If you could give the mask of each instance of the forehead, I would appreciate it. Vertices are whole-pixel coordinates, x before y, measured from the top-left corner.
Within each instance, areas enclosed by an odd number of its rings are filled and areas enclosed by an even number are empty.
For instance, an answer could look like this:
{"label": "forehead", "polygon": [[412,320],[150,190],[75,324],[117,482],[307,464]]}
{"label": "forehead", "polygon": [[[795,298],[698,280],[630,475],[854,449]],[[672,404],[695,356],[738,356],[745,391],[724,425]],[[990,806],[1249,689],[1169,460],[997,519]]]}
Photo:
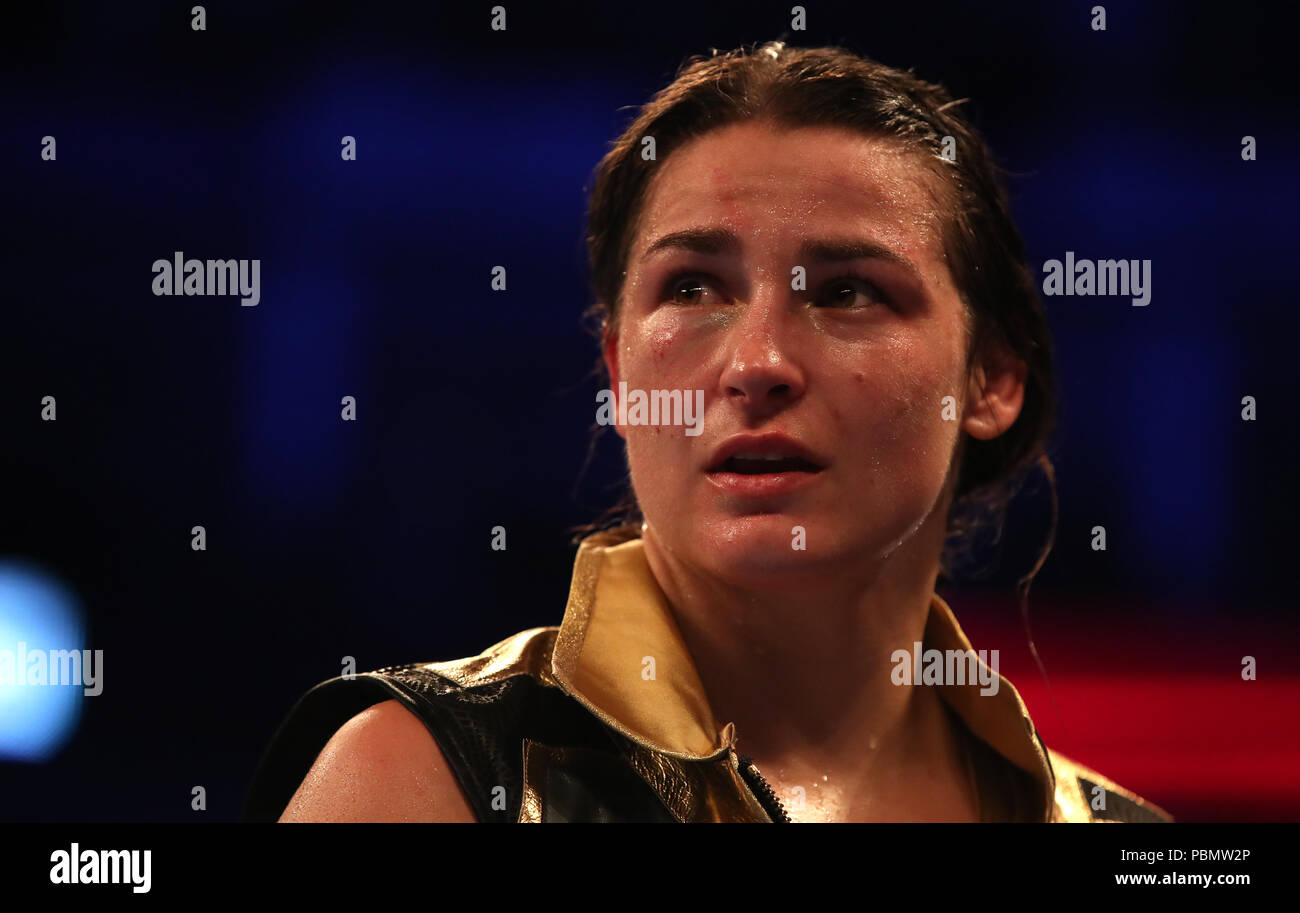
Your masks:
{"label": "forehead", "polygon": [[706,225],[726,226],[750,241],[775,243],[829,230],[856,231],[915,257],[942,256],[940,193],[937,179],[917,157],[897,141],[836,127],[785,127],[762,121],[730,125],[699,136],[671,153],[649,186],[630,250],[633,260],[655,237],[685,228]]}

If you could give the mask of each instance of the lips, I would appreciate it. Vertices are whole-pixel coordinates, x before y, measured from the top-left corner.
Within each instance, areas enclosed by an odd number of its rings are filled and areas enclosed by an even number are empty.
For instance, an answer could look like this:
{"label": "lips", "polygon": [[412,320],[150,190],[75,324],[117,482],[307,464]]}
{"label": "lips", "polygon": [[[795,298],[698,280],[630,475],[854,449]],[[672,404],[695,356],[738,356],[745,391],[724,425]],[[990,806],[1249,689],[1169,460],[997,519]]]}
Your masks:
{"label": "lips", "polygon": [[747,434],[734,436],[726,440],[713,454],[706,470],[711,473],[726,472],[748,475],[789,472],[819,472],[826,467],[826,461],[796,440],[778,431],[759,435]]}
{"label": "lips", "polygon": [[738,435],[728,439],[713,454],[705,471],[710,482],[727,494],[747,499],[766,498],[790,493],[814,483],[828,464],[825,460],[797,441],[781,433],[773,432],[760,435]]}

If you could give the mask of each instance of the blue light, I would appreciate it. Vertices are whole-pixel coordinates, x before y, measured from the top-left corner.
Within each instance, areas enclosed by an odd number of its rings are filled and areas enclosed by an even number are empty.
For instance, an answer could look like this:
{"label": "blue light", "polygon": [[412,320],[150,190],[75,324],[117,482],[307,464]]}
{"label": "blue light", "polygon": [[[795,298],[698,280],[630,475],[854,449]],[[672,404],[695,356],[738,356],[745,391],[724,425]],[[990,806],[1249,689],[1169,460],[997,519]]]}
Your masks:
{"label": "blue light", "polygon": [[[52,576],[30,564],[10,559],[0,561],[0,670],[6,662],[19,662],[23,652],[84,649],[84,630],[81,610],[73,594]],[[0,671],[0,759],[41,763],[55,755],[73,734],[80,717],[83,688],[76,684],[14,684]],[[12,667],[14,680],[26,681],[27,664],[20,668]]]}

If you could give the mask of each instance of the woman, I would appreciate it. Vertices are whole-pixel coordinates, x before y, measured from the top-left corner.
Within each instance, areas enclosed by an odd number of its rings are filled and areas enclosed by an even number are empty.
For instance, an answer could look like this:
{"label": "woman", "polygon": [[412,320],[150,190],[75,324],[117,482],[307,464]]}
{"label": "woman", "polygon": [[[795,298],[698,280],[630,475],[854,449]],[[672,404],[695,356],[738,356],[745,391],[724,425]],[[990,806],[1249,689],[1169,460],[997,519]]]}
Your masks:
{"label": "woman", "polygon": [[691,61],[643,110],[600,163],[590,201],[588,243],[609,388],[599,403],[625,441],[632,491],[621,527],[583,540],[562,624],[521,632],[473,658],[385,669],[313,688],[281,727],[249,795],[249,817],[285,820],[558,821],[1026,821],[1169,820],[1163,811],[1043,746],[1015,688],[976,658],[948,606],[934,593],[946,543],[961,544],[972,509],[1003,504],[1009,484],[1042,453],[1053,415],[1054,385],[1048,328],[988,150],[943,89],[837,48],[795,50],[777,43]]}

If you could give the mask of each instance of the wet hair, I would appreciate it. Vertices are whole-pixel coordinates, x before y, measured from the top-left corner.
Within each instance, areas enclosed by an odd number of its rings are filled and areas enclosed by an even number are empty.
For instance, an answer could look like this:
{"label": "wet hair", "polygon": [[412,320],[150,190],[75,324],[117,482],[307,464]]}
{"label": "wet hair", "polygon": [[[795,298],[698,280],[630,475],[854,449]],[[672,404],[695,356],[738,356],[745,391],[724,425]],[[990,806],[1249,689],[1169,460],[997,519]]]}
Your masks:
{"label": "wet hair", "polygon": [[[969,315],[971,331],[967,368],[1001,348],[1023,361],[1027,367],[1022,411],[1012,425],[990,441],[962,435],[959,466],[941,559],[941,576],[950,579],[955,562],[968,554],[977,532],[990,530],[998,541],[1007,506],[1032,465],[1040,465],[1051,484],[1053,519],[1048,541],[1028,579],[1035,574],[1051,549],[1056,517],[1055,481],[1046,447],[1056,416],[1056,390],[1050,330],[992,152],[945,88],[839,47],[792,48],[780,41],[687,58],[672,81],[645,104],[597,165],[590,188],[586,239],[593,304],[587,315],[602,343],[618,328],[626,264],[649,185],[672,151],[713,130],[737,123],[762,120],[787,128],[832,126],[898,142],[938,178],[943,216],[942,241],[954,282]],[[642,516],[630,483],[625,498],[596,521],[578,529],[579,537],[604,528],[622,539],[640,536]],[[653,136],[658,158],[647,161],[640,154],[644,137]]]}

